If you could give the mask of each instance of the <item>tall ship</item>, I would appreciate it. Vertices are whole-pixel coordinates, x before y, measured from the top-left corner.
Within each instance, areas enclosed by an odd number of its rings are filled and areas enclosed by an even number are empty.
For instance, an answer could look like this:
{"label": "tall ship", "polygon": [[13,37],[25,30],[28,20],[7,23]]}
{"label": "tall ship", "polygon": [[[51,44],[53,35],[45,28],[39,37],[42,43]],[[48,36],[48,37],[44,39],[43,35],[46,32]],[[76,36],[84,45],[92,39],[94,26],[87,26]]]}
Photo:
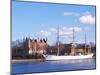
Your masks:
{"label": "tall ship", "polygon": [[86,31],[85,34],[85,42],[84,51],[82,54],[81,52],[77,54],[74,52],[77,51],[76,46],[75,39],[74,41],[75,35],[74,33],[75,31],[73,27],[73,41],[71,45],[71,51],[69,55],[60,55],[60,50],[59,43],[60,45],[59,40],[59,25],[57,28],[57,54],[55,55],[44,55],[46,61],[47,60],[56,60],[54,61],[58,60],[62,60],[75,59],[85,59],[92,58],[93,57],[93,53],[91,51],[90,53],[91,47],[91,45],[89,45],[88,51],[87,48],[87,44]]}

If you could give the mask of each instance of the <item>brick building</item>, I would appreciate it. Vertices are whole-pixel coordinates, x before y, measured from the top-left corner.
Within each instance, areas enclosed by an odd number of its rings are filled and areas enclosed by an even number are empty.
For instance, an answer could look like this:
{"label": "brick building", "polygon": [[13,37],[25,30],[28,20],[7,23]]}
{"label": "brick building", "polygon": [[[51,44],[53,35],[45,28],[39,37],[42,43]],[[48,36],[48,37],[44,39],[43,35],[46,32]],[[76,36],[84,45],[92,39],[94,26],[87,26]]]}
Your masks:
{"label": "brick building", "polygon": [[47,38],[42,38],[44,39],[30,39],[28,40],[28,44],[29,54],[39,53],[40,54],[46,53],[48,45],[47,42]]}

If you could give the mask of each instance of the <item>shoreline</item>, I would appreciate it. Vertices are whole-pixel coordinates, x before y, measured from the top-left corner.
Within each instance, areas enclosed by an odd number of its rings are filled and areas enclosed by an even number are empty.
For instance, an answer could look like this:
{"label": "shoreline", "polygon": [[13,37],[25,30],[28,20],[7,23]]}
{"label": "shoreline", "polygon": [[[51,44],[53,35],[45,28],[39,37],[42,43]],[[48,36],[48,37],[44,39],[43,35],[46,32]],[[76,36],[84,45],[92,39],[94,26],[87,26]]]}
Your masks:
{"label": "shoreline", "polygon": [[25,62],[23,63],[32,62],[41,62],[45,60],[43,59],[12,59],[11,61],[12,65],[14,63],[20,63]]}
{"label": "shoreline", "polygon": [[[11,60],[12,65],[13,64],[16,63],[25,63],[38,62],[44,62],[46,60],[42,59],[15,59]],[[93,59],[96,59],[94,56]]]}

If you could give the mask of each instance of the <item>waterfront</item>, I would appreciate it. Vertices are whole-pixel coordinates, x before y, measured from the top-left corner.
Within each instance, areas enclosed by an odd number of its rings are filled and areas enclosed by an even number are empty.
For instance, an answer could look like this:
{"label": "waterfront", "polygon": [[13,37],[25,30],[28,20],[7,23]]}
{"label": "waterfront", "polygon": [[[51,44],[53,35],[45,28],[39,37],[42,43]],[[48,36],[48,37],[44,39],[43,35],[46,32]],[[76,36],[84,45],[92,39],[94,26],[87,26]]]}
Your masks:
{"label": "waterfront", "polygon": [[29,73],[33,73],[48,72],[53,72],[58,71],[56,72],[61,71],[67,71],[82,70],[89,70],[97,68],[96,67],[96,61],[94,57],[93,59],[89,59],[75,60],[69,60],[55,61],[45,61],[37,62],[39,61],[35,62],[27,62],[13,63],[11,66],[11,73],[14,74],[20,74]]}
{"label": "waterfront", "polygon": [[34,2],[24,2],[12,1],[12,27],[11,52],[11,73],[14,74],[22,74],[31,73],[56,72],[63,71],[88,70],[95,69],[96,67],[96,62],[95,58],[92,58],[93,55],[96,56],[96,24],[95,20],[96,16],[96,7],[94,6],[66,4],[62,4]]}

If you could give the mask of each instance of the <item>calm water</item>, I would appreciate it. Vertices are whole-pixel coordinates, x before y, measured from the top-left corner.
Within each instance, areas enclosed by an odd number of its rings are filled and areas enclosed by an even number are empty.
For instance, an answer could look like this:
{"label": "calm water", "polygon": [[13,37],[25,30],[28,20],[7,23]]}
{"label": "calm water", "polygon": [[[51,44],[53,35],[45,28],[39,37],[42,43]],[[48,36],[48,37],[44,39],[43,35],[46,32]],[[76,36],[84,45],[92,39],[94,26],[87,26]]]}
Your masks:
{"label": "calm water", "polygon": [[45,72],[60,71],[64,71],[75,70],[83,70],[87,69],[85,70],[91,69],[95,69],[96,67],[95,59],[83,59],[85,60],[81,59],[83,60],[70,60],[56,61],[51,61],[37,62],[22,63],[16,63],[12,64],[12,74],[17,74],[26,73],[30,73]]}

